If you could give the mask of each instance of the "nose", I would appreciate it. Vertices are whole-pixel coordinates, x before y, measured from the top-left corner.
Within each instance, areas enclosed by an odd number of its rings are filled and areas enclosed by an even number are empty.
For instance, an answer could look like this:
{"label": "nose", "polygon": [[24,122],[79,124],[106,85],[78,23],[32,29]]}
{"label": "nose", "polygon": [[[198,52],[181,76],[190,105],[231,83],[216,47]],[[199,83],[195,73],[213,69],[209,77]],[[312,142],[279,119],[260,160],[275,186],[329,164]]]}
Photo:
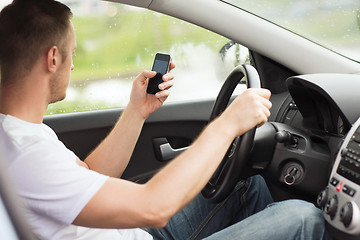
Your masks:
{"label": "nose", "polygon": [[71,67],[71,71],[74,70],[74,64],[72,64]]}

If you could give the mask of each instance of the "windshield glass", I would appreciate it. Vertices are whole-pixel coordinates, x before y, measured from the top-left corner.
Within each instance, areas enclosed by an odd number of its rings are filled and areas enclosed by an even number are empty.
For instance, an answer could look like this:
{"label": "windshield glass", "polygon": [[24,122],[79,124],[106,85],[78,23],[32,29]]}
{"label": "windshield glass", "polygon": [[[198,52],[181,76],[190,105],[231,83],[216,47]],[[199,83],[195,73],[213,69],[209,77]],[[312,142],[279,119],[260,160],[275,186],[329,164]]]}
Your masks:
{"label": "windshield glass", "polygon": [[247,11],[274,23],[338,53],[354,60],[360,62],[360,0],[267,0],[223,0],[225,2]]}

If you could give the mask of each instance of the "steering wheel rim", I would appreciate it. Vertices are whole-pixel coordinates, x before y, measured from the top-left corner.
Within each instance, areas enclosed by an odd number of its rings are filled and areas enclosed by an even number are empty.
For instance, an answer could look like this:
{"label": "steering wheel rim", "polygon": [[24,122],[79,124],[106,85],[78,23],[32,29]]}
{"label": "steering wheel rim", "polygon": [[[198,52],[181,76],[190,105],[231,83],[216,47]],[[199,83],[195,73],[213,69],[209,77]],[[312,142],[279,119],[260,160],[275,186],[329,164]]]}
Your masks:
{"label": "steering wheel rim", "polygon": [[[211,178],[202,191],[202,195],[207,199],[213,202],[221,202],[230,194],[241,176],[241,170],[243,168],[249,157],[253,143],[256,127],[248,131],[241,136],[236,137],[230,146],[219,166]],[[243,64],[245,65],[240,65],[234,68],[225,81],[217,97],[210,116],[210,122],[218,116],[225,110],[236,87],[244,76],[247,80],[247,88],[260,88],[261,84],[259,76],[255,68],[251,65]]]}

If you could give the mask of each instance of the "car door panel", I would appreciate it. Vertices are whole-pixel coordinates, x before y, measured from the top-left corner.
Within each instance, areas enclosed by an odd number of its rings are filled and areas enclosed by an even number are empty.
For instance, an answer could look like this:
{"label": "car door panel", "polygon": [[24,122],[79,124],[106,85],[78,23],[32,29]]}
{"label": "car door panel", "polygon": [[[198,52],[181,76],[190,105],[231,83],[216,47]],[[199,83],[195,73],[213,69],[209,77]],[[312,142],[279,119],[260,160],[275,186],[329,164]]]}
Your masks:
{"label": "car door panel", "polygon": [[[214,100],[205,100],[200,102],[174,103],[165,105],[147,119],[144,125],[127,169],[123,174],[123,178],[130,179],[134,179],[139,176],[153,172],[165,165],[167,161],[163,161],[156,156],[154,146],[154,140],[160,138],[166,139],[174,150],[185,147],[193,141],[207,123]],[[50,126],[57,134],[60,140],[70,149],[75,152],[80,159],[84,159],[106,136],[111,130],[123,109],[109,109],[96,111],[62,114],[46,116],[43,122]]]}

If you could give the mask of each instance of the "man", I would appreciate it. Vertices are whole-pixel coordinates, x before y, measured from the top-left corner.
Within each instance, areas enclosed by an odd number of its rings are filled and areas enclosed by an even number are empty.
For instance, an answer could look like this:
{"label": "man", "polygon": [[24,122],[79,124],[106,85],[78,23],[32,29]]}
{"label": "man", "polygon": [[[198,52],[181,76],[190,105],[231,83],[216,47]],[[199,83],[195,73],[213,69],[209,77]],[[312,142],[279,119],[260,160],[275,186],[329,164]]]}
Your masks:
{"label": "man", "polygon": [[[34,232],[42,239],[200,239],[204,238],[215,239],[295,239],[299,237],[320,239],[324,232],[324,222],[319,211],[310,204],[296,201],[268,205],[273,201],[264,181],[258,176],[240,182],[232,194],[223,202],[217,205],[206,202],[199,194],[221,161],[233,139],[250,129],[267,121],[270,114],[270,91],[263,89],[251,89],[236,98],[223,114],[209,124],[189,149],[170,163],[148,182],[142,185],[119,179],[127,165],[145,120],[151,113],[157,110],[168,97],[174,76],[171,72],[164,76],[164,82],[158,86],[162,91],[154,95],[146,94],[147,82],[157,73],[144,70],[134,81],[129,103],[111,132],[101,144],[83,161],[61,143],[54,132],[42,122],[48,104],[59,101],[65,98],[71,72],[74,68],[71,57],[77,47],[70,9],[54,0],[16,0],[0,12],[0,55],[1,77],[0,100],[0,143],[5,151],[9,171],[16,180],[18,191],[27,208],[26,215]],[[171,63],[171,70],[176,66]]]}

